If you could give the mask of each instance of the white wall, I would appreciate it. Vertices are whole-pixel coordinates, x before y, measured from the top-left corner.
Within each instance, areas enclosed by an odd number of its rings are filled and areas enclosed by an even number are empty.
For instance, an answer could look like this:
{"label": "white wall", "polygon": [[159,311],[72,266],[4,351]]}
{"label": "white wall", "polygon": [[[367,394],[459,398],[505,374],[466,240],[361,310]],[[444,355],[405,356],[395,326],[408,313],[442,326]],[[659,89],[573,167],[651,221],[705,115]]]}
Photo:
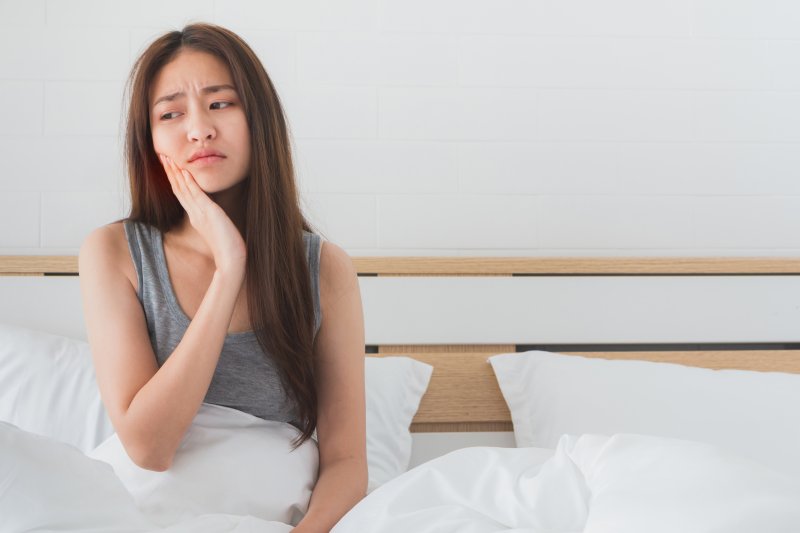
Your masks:
{"label": "white wall", "polygon": [[135,56],[154,36],[196,20],[218,23],[240,33],[259,54],[284,101],[297,146],[298,170],[308,215],[328,237],[356,255],[796,255],[800,248],[800,3],[789,0],[357,0],[314,1],[212,0],[198,1],[0,0],[0,254],[74,254],[87,231],[124,215],[129,204],[121,162],[122,85]]}

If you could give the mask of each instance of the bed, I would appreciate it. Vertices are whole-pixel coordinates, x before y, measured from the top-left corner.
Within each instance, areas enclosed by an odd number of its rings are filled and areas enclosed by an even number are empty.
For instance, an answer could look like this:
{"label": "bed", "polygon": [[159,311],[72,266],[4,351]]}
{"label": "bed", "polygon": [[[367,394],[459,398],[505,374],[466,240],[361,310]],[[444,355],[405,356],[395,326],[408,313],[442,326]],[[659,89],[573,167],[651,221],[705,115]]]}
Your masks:
{"label": "bed", "polygon": [[[794,410],[800,399],[800,260],[780,258],[467,258],[384,257],[355,259],[365,308],[370,492],[333,530],[338,532],[373,531],[796,531],[800,520],[800,419]],[[62,397],[41,400],[50,362],[42,355],[39,372],[26,390],[0,396],[0,420],[5,420],[4,451],[39,450],[27,466],[15,469],[57,492],[40,498],[38,527],[56,529],[70,523],[78,529],[100,524],[108,531],[288,531],[302,513],[302,501],[309,491],[308,478],[289,489],[245,480],[251,492],[275,491],[282,509],[264,510],[262,502],[216,502],[212,495],[145,476],[121,464],[119,443],[115,444],[84,376],[81,413],[92,413],[91,432],[59,433],[53,429],[52,412],[70,407]],[[23,339],[3,356],[21,358],[69,339],[71,350],[85,350],[76,257],[54,256],[0,257],[0,323],[7,327],[4,339]],[[53,472],[67,464],[85,476],[86,485],[103,485],[106,514],[91,516],[54,501],[76,491]],[[198,415],[197,442],[229,425],[262,435],[271,430],[209,406]],[[154,491],[168,498],[182,493],[205,503],[177,515],[142,507]],[[33,518],[6,489],[0,507],[29,527]],[[53,454],[62,454],[59,466],[44,470],[33,463]],[[32,363],[26,360],[0,378],[9,384]],[[3,453],[0,475],[9,475],[16,463],[13,454]],[[226,444],[246,451],[245,441]],[[27,408],[35,395],[41,405]],[[191,486],[203,485],[203,472]]]}

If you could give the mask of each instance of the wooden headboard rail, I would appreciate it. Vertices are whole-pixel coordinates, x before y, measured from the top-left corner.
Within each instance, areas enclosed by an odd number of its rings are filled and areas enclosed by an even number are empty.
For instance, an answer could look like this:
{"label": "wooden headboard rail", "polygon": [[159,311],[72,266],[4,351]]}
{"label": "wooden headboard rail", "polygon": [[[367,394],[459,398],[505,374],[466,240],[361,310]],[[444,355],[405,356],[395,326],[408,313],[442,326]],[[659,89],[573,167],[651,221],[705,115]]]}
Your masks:
{"label": "wooden headboard rail", "polygon": [[[583,258],[477,257],[355,257],[353,260],[359,275],[573,275],[611,275],[615,274],[632,275],[748,275],[800,275],[800,259],[788,258],[648,258]],[[10,256],[0,256],[0,275],[40,274],[78,274],[77,256]]]}

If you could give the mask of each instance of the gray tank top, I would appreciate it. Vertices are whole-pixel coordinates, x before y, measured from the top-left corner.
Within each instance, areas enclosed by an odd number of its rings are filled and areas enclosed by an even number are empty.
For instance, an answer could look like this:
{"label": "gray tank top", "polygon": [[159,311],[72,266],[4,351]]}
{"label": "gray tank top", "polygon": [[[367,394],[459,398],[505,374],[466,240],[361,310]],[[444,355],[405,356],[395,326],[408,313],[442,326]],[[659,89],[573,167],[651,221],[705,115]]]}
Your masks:
{"label": "gray tank top", "polygon": [[[270,357],[261,348],[253,331],[229,333],[225,338],[217,366],[205,398],[204,402],[228,407],[249,413],[262,419],[287,422],[299,428],[301,424],[293,402],[287,395],[281,383],[277,368]],[[125,219],[123,223],[130,252],[138,277],[138,298],[143,307],[151,343],[160,367],[175,349],[189,326],[190,320],[179,305],[169,278],[160,229],[147,224]],[[319,265],[322,240],[319,235],[304,232],[315,317],[315,337],[321,324],[321,315],[319,299]]]}

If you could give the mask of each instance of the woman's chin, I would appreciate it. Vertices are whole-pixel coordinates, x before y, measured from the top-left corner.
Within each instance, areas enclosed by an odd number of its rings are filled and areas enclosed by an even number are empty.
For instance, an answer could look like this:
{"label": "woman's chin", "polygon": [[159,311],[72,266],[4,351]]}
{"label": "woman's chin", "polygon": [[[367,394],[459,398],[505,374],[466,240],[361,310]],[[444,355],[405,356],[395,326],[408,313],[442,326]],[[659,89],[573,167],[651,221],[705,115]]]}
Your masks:
{"label": "woman's chin", "polygon": [[217,183],[200,183],[198,180],[198,185],[206,194],[210,196],[217,195],[224,193],[232,192],[240,186],[243,182],[237,182],[232,184],[228,183],[221,186]]}

